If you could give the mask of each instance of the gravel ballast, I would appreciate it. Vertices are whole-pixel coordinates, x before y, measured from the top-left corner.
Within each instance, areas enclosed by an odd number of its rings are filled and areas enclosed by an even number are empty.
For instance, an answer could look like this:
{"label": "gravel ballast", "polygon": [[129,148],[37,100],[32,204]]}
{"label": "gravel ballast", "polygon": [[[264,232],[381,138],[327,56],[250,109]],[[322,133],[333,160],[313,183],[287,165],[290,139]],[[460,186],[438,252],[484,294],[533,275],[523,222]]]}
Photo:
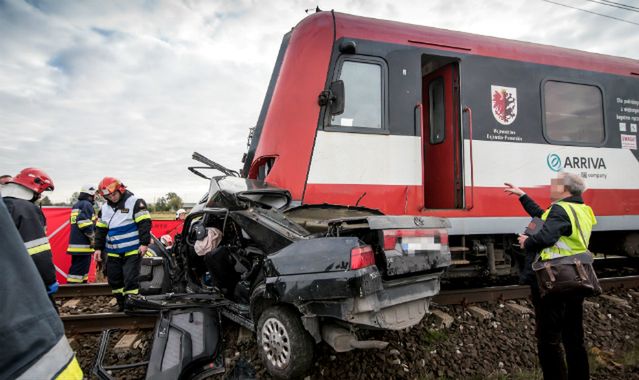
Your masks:
{"label": "gravel ballast", "polygon": [[[390,343],[385,350],[359,350],[338,354],[325,344],[317,345],[315,365],[309,375],[310,379],[332,378],[385,379],[542,379],[537,363],[534,314],[525,314],[525,308],[532,310],[532,304],[527,300],[517,300],[496,304],[480,304],[474,305],[492,314],[489,318],[472,311],[467,307],[431,305],[433,310],[438,310],[451,316],[454,320],[447,327],[442,325],[441,319],[431,313],[419,325],[405,331],[385,332],[377,331],[364,334],[359,338],[379,339]],[[606,293],[628,302],[624,303],[602,297],[592,298],[586,303],[584,315],[587,347],[589,352],[592,379],[639,379],[639,292],[620,290]],[[241,358],[254,367],[258,378],[270,378],[258,357],[255,339],[252,335],[238,343],[239,327],[232,322],[223,321],[224,351],[227,374]],[[87,376],[93,363],[99,340],[99,334],[87,334],[73,337],[81,366]],[[152,331],[141,333],[140,344],[129,353],[109,353],[107,364],[121,364],[148,359],[151,343]],[[144,369],[126,371],[126,379],[144,379]],[[113,336],[111,347],[119,338],[121,332]],[[212,378],[224,378],[224,374]],[[518,306],[506,305],[515,302]]]}

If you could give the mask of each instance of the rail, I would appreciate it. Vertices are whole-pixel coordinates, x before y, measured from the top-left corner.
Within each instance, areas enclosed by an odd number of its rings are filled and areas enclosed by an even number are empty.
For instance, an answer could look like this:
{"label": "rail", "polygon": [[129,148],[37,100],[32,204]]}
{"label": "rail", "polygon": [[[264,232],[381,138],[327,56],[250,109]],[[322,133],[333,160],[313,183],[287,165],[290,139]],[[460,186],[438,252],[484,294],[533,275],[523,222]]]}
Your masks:
{"label": "rail", "polygon": [[[133,316],[119,312],[117,313],[100,313],[77,315],[66,315],[61,317],[66,332],[71,334],[92,333],[114,328],[127,329],[140,329],[153,328],[156,321],[156,316]],[[486,287],[473,289],[443,290],[433,298],[433,303],[444,305],[462,305],[476,303],[494,303],[508,300],[525,298],[530,295],[530,287],[523,285],[510,285],[506,286]],[[110,295],[110,288],[105,284],[79,284],[77,285],[61,285],[57,297],[81,297]],[[600,279],[600,284],[604,290],[609,290],[622,288],[626,289],[639,288],[639,276],[627,276]]]}
{"label": "rail", "polygon": [[[505,300],[525,298],[530,295],[530,287],[527,285],[511,285],[509,286],[488,287],[472,289],[448,290],[443,290],[433,298],[433,302],[442,305],[454,305],[487,302],[492,303],[500,302]],[[613,277],[600,279],[600,283],[604,291],[613,289],[622,288],[630,289],[639,287],[639,276],[627,276],[623,277]]]}
{"label": "rail", "polygon": [[156,316],[131,316],[121,312],[114,313],[100,313],[77,315],[72,315],[60,316],[64,326],[65,332],[71,334],[76,334],[100,332],[107,329],[146,329],[155,327]]}

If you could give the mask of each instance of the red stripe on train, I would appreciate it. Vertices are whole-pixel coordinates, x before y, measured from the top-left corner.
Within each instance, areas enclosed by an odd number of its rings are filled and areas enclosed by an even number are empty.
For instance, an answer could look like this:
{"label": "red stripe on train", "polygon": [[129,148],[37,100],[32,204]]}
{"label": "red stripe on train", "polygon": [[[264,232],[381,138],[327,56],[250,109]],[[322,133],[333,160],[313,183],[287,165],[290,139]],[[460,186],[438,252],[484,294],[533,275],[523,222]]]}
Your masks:
{"label": "red stripe on train", "polygon": [[[526,216],[516,196],[507,196],[503,191],[503,187],[476,187],[471,195],[470,187],[466,187],[467,205],[474,203],[472,209],[436,210],[423,210],[422,186],[382,185],[326,184],[308,184],[303,201],[304,204],[316,204],[327,203],[347,205],[355,205],[360,197],[359,206],[378,209],[387,214],[400,215],[404,214],[415,215],[428,215],[450,217]],[[639,189],[624,190],[614,189],[592,189],[583,194],[585,202],[592,207],[596,216],[639,215]],[[543,208],[549,207],[550,203],[548,187],[523,189]]]}

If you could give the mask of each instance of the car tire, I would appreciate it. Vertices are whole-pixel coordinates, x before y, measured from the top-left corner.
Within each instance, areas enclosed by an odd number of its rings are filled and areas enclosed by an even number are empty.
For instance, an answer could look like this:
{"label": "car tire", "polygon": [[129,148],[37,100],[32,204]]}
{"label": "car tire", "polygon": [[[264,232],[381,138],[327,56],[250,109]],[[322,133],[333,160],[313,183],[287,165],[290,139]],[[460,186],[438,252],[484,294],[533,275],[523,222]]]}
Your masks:
{"label": "car tire", "polygon": [[277,378],[292,379],[300,377],[308,373],[313,363],[314,343],[309,333],[304,329],[298,313],[290,307],[279,305],[267,308],[259,317],[257,328],[257,339],[259,355],[270,374]]}

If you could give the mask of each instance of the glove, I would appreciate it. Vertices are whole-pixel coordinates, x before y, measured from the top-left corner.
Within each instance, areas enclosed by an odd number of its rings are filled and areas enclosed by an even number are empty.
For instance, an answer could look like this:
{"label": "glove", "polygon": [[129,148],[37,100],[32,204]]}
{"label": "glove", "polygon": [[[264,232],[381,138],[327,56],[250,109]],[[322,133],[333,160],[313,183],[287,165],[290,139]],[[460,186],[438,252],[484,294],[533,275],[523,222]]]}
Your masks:
{"label": "glove", "polygon": [[48,295],[52,295],[56,293],[57,292],[59,287],[59,283],[57,281],[47,287],[47,293]]}

